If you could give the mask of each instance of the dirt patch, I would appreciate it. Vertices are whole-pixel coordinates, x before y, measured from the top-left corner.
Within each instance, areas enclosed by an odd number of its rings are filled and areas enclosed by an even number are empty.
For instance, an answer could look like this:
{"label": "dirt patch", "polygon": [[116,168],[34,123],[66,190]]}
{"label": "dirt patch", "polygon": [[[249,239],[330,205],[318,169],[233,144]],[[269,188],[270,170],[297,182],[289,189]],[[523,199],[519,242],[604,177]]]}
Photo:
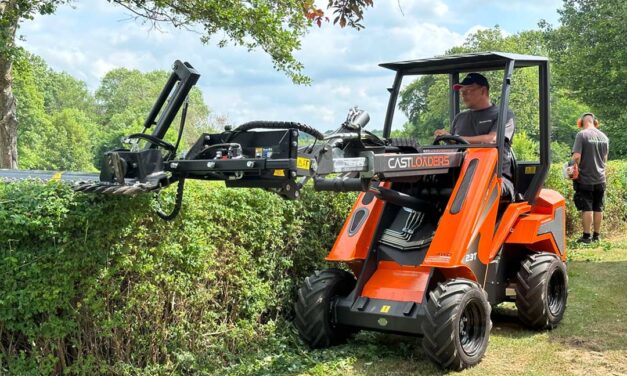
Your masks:
{"label": "dirt patch", "polygon": [[601,352],[603,348],[603,343],[600,343],[591,338],[573,336],[561,338],[554,338],[555,342],[571,347],[578,348],[593,352]]}
{"label": "dirt patch", "polygon": [[603,352],[572,348],[555,354],[569,364],[568,372],[575,375],[588,376],[604,376],[608,375],[615,376],[622,376],[627,375],[627,364],[625,361],[627,358],[627,351],[615,351]]}

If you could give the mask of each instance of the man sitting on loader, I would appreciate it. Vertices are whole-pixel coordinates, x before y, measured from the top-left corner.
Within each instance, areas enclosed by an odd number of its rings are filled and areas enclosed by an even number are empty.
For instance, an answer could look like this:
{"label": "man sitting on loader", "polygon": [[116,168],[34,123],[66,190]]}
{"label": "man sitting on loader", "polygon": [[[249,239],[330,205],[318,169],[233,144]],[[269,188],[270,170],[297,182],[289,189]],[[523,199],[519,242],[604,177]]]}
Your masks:
{"label": "man sitting on loader", "polygon": [[[470,73],[458,84],[453,85],[452,89],[460,92],[463,101],[468,110],[457,114],[452,123],[450,133],[444,129],[439,129],[434,132],[434,137],[453,134],[461,137],[471,144],[488,144],[497,142],[497,122],[499,107],[490,101],[489,92],[489,83],[485,76],[478,73]],[[505,129],[505,156],[502,166],[503,183],[502,196],[512,198],[514,197],[514,187],[512,181],[512,156],[511,147],[513,135],[515,130],[514,113],[508,108]]]}

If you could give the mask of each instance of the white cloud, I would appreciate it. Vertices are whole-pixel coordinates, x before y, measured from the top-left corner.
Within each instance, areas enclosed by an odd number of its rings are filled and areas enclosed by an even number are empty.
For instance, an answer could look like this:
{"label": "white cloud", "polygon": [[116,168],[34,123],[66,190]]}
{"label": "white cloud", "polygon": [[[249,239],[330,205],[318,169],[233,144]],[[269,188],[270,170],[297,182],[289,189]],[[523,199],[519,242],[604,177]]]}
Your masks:
{"label": "white cloud", "polygon": [[[371,113],[370,129],[382,129],[389,94],[386,90],[393,82],[393,72],[379,67],[378,63],[428,57],[442,54],[448,49],[463,42],[470,33],[484,28],[496,19],[504,27],[519,19],[518,15],[496,10],[501,2],[484,0],[480,2],[468,0],[413,0],[375,1],[374,7],[366,9],[363,23],[367,28],[358,31],[326,23],[320,28],[315,27],[302,39],[302,50],[295,54],[305,66],[305,73],[314,79],[312,86],[295,86],[284,74],[275,71],[268,55],[258,50],[250,52],[243,48],[231,46],[220,49],[213,44],[201,45],[198,34],[163,26],[163,32],[133,20],[123,8],[103,0],[77,3],[76,10],[63,5],[54,15],[39,17],[24,23],[21,31],[27,38],[25,48],[43,57],[53,69],[65,71],[87,82],[90,89],[95,90],[104,74],[110,70],[119,67],[148,71],[157,69],[168,70],[175,59],[189,61],[202,75],[199,84],[206,101],[216,114],[226,115],[234,125],[257,119],[301,121],[323,130],[337,127],[350,107],[357,105]],[[326,10],[327,0],[319,0],[318,5]],[[522,4],[522,0],[509,0],[515,4]],[[540,7],[540,0],[529,0]]]}
{"label": "white cloud", "polygon": [[103,59],[97,59],[97,60],[93,62],[91,66],[92,70],[92,74],[99,79],[104,78],[105,74],[114,69],[118,68],[119,66]]}

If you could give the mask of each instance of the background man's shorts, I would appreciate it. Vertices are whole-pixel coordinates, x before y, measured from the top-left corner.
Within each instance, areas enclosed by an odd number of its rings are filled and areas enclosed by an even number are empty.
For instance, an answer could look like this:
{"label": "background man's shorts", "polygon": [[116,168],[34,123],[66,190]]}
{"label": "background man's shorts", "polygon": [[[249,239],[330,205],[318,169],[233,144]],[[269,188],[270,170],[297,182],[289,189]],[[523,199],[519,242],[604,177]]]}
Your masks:
{"label": "background man's shorts", "polygon": [[601,184],[589,185],[579,184],[575,182],[574,188],[575,188],[574,202],[576,207],[579,211],[587,211],[602,212],[604,205],[605,184]]}

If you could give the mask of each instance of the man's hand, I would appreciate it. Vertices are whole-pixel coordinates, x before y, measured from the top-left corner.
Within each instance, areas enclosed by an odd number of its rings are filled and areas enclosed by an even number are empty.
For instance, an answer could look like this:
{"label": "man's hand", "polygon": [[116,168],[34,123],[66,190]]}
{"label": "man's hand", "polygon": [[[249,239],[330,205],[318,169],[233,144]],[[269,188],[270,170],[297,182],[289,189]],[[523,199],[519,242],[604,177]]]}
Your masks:
{"label": "man's hand", "polygon": [[434,137],[442,136],[446,135],[450,135],[450,133],[444,129],[436,129],[434,133]]}

